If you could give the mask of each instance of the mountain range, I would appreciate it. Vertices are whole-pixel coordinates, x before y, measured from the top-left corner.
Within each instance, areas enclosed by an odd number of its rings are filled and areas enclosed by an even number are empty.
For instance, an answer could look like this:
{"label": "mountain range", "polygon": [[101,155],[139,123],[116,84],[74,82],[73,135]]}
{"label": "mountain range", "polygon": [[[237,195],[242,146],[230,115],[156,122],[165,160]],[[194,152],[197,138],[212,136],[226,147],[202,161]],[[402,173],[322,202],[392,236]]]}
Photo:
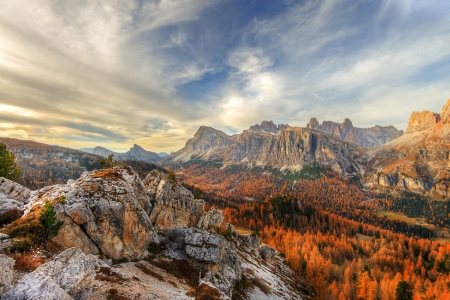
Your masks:
{"label": "mountain range", "polygon": [[357,176],[366,187],[382,191],[408,191],[419,192],[440,199],[449,199],[450,167],[448,161],[450,150],[450,100],[444,106],[440,114],[427,111],[412,113],[406,133],[391,126],[376,126],[369,128],[356,128],[348,118],[342,124],[326,121],[320,124],[315,117],[304,127],[292,127],[284,124],[276,125],[271,121],[265,121],[242,132],[231,136],[214,128],[201,126],[192,139],[187,140],[185,147],[163,159],[162,164],[174,167],[189,162],[210,161],[215,162],[222,166],[239,165],[250,167],[267,166],[283,171],[299,172],[306,166],[317,165],[337,172],[345,176]]}
{"label": "mountain range", "polygon": [[92,154],[98,155],[103,157],[107,157],[111,154],[113,154],[115,159],[120,161],[127,160],[137,160],[151,163],[155,163],[161,160],[162,156],[159,156],[157,153],[145,150],[141,146],[134,144],[130,149],[130,150],[124,153],[115,152],[103,147],[98,146],[92,149]]}

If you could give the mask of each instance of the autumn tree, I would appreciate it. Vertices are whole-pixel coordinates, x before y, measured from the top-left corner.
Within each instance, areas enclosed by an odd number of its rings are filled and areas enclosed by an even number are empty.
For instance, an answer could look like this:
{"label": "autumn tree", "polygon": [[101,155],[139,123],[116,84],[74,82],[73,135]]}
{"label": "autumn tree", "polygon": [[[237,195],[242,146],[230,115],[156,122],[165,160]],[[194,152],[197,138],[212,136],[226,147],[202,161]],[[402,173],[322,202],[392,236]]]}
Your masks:
{"label": "autumn tree", "polygon": [[396,300],[412,300],[412,297],[413,295],[411,287],[408,282],[404,281],[400,281],[397,285],[395,292],[396,296]]}
{"label": "autumn tree", "polygon": [[0,143],[0,177],[3,177],[10,180],[17,182],[20,180],[21,168],[20,166],[17,166],[15,159],[15,155],[12,151],[8,151],[6,144],[2,143]]}

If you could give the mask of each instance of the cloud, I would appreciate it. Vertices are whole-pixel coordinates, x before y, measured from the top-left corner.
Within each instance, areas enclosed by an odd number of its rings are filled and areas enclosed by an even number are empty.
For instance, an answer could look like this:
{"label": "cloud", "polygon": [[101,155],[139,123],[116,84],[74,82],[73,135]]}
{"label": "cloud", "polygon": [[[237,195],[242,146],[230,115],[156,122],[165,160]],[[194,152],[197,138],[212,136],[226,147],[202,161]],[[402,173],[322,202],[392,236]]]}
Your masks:
{"label": "cloud", "polygon": [[269,2],[213,1],[202,0],[106,1],[31,1],[5,1],[0,12],[0,127],[4,135],[75,147],[87,147],[100,145],[122,151],[135,142],[153,151],[176,151],[202,125],[212,126],[230,133],[239,132],[265,119],[302,126],[312,117],[337,121],[350,117],[356,126],[394,125],[405,130],[410,111],[426,109],[437,111],[450,96],[450,24],[448,20],[450,4],[445,1],[370,1],[330,0]]}

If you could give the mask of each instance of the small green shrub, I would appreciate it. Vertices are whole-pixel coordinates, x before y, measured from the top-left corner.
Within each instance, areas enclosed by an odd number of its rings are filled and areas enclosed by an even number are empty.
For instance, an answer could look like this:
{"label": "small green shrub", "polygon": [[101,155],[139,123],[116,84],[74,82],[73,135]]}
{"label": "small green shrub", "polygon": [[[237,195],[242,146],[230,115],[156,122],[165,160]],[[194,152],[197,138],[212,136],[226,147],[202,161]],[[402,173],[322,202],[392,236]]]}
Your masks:
{"label": "small green shrub", "polygon": [[45,230],[44,234],[46,238],[50,238],[56,236],[63,223],[64,222],[58,221],[57,223],[56,214],[56,213],[53,207],[47,199],[46,201],[43,208],[41,209],[39,217],[38,216],[39,223],[43,225],[46,230]]}
{"label": "small green shrub", "polygon": [[25,238],[19,238],[13,239],[12,243],[13,249],[11,249],[15,252],[26,252],[31,250],[32,246],[32,242],[30,238],[23,237]]}
{"label": "small green shrub", "polygon": [[57,203],[64,205],[66,202],[66,196],[64,195],[62,195],[58,198]]}

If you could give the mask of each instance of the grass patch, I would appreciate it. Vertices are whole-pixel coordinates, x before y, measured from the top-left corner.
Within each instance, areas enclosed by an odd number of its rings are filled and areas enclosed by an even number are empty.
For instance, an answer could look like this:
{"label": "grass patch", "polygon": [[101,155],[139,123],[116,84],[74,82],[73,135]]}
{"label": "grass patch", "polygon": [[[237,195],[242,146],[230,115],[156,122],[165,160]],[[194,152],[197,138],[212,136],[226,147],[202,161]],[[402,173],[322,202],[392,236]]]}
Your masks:
{"label": "grass patch", "polygon": [[245,274],[242,274],[242,276],[241,280],[237,281],[234,287],[234,289],[232,295],[232,300],[243,300],[247,298],[247,295],[245,291],[252,286],[252,282],[249,280]]}
{"label": "grass patch", "polygon": [[255,277],[251,279],[251,281],[253,284],[254,285],[260,289],[263,293],[267,295],[270,291],[270,288],[259,278],[257,277]]}
{"label": "grass patch", "polygon": [[194,297],[195,300],[220,300],[220,292],[216,289],[204,283],[201,284],[191,289],[186,293],[187,296]]}
{"label": "grass patch", "polygon": [[15,270],[28,273],[33,271],[38,268],[41,264],[45,263],[45,262],[42,257],[36,254],[37,250],[32,252],[18,253],[11,254],[10,257],[14,259],[16,261],[14,267]]}

